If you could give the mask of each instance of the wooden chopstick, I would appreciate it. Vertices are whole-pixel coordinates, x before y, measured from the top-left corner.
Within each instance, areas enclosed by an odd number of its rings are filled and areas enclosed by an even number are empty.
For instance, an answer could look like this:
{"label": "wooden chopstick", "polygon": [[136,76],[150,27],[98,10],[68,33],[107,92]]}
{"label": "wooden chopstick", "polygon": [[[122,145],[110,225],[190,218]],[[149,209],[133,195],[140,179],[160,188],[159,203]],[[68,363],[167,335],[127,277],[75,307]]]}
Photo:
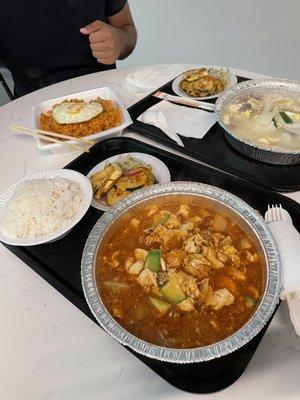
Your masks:
{"label": "wooden chopstick", "polygon": [[11,128],[16,129],[27,130],[25,131],[40,133],[48,136],[52,136],[54,137],[67,139],[81,142],[89,144],[95,144],[95,142],[93,141],[82,138],[74,137],[58,133],[42,130],[28,127],[17,125],[12,125]]}
{"label": "wooden chopstick", "polygon": [[90,152],[91,151],[87,148],[79,146],[75,144],[69,143],[66,141],[59,140],[45,135],[40,133],[32,132],[18,128],[19,127],[10,126],[10,129],[32,137],[37,137],[54,143],[58,143],[71,148],[82,151],[86,152]]}
{"label": "wooden chopstick", "polygon": [[151,96],[168,101],[177,104],[190,107],[204,110],[210,112],[214,112],[214,104],[208,103],[205,102],[192,99],[182,98],[178,96],[170,95],[166,93],[159,91],[158,91]]}

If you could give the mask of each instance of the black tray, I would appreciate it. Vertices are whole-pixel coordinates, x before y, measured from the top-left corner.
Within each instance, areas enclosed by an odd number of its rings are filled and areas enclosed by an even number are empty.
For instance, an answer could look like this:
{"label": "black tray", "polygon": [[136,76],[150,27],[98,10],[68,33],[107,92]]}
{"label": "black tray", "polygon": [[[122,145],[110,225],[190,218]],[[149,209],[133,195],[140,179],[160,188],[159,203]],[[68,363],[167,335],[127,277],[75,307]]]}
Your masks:
{"label": "black tray", "polygon": [[[203,139],[181,137],[185,147],[184,148],[178,145],[161,131],[160,129],[153,126],[136,120],[136,118],[149,108],[162,100],[153,97],[151,94],[129,108],[129,112],[132,118],[133,123],[130,127],[141,134],[198,159],[210,165],[238,176],[243,177],[253,182],[273,190],[284,192],[290,192],[300,190],[300,165],[292,166],[282,166],[267,164],[253,160],[243,155],[230,146],[225,138],[223,129],[217,122],[208,132]],[[171,81],[159,89],[167,93],[174,94]],[[247,80],[246,78],[238,77],[238,83]],[[216,99],[211,99],[206,101],[213,103]]]}
{"label": "black tray", "polygon": [[[132,139],[124,138],[116,138],[103,141],[94,146],[89,154],[84,154],[66,167],[86,174],[98,163],[111,156],[126,152],[144,152],[155,156],[162,160],[169,168],[173,180],[182,180],[197,181],[214,185],[229,191],[237,195],[262,213],[266,211],[268,203],[279,203],[290,212],[296,227],[300,229],[300,212],[299,205],[294,201],[276,193],[265,189],[240,178],[234,177],[190,161]],[[88,316],[94,319],[85,301],[81,285],[80,267],[83,248],[90,231],[102,213],[91,207],[81,221],[67,236],[56,242],[48,244],[30,247],[22,247],[6,246],[14,253]],[[229,355],[213,361],[189,365],[178,365],[156,361],[132,352],[140,359],[168,382],[181,389],[193,392],[201,393],[212,392],[228,386],[241,376],[255,351],[267,327],[253,339],[253,340],[240,349]]]}

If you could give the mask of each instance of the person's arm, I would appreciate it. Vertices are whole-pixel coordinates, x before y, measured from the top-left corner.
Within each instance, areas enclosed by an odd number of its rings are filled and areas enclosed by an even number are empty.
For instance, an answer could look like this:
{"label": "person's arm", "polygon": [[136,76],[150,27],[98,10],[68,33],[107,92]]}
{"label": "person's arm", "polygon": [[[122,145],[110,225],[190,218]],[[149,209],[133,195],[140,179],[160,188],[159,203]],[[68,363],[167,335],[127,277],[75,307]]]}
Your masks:
{"label": "person's arm", "polygon": [[100,62],[104,64],[113,64],[118,60],[124,59],[130,55],[134,49],[136,44],[137,35],[129,5],[127,2],[122,10],[113,16],[109,16],[107,20],[108,24],[101,21],[97,20],[83,28],[80,29],[81,33],[89,35],[90,46],[94,57]]}

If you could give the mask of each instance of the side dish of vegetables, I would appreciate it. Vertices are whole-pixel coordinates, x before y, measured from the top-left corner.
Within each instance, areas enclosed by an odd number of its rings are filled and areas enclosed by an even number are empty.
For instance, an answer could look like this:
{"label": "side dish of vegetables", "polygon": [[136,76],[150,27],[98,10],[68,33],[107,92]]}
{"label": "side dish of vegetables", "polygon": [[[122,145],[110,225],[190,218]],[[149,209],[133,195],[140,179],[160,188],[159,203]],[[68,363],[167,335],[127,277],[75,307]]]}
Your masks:
{"label": "side dish of vegetables", "polygon": [[110,206],[126,197],[135,190],[158,183],[153,172],[152,167],[135,158],[129,156],[119,160],[108,164],[100,171],[93,174],[90,178],[94,193],[94,198],[101,201],[105,201],[106,204]]}

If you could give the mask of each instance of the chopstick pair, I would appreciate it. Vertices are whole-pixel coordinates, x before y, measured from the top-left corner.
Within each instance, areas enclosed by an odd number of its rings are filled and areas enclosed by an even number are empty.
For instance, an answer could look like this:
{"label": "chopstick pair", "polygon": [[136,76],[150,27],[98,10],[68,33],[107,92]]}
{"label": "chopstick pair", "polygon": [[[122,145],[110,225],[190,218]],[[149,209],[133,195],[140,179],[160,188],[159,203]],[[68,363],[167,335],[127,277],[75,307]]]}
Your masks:
{"label": "chopstick pair", "polygon": [[90,151],[88,147],[82,147],[75,144],[60,140],[56,138],[66,139],[76,141],[82,143],[94,145],[96,142],[85,139],[74,137],[66,135],[48,131],[17,125],[10,125],[10,129],[30,136],[37,137],[53,143],[59,143],[68,147],[78,150],[86,152]]}
{"label": "chopstick pair", "polygon": [[170,95],[166,93],[159,91],[158,91],[152,95],[154,96],[154,97],[169,101],[173,103],[179,104],[191,107],[206,110],[204,111],[214,112],[214,104],[209,103],[196,100],[190,99],[181,98],[177,96]]}

